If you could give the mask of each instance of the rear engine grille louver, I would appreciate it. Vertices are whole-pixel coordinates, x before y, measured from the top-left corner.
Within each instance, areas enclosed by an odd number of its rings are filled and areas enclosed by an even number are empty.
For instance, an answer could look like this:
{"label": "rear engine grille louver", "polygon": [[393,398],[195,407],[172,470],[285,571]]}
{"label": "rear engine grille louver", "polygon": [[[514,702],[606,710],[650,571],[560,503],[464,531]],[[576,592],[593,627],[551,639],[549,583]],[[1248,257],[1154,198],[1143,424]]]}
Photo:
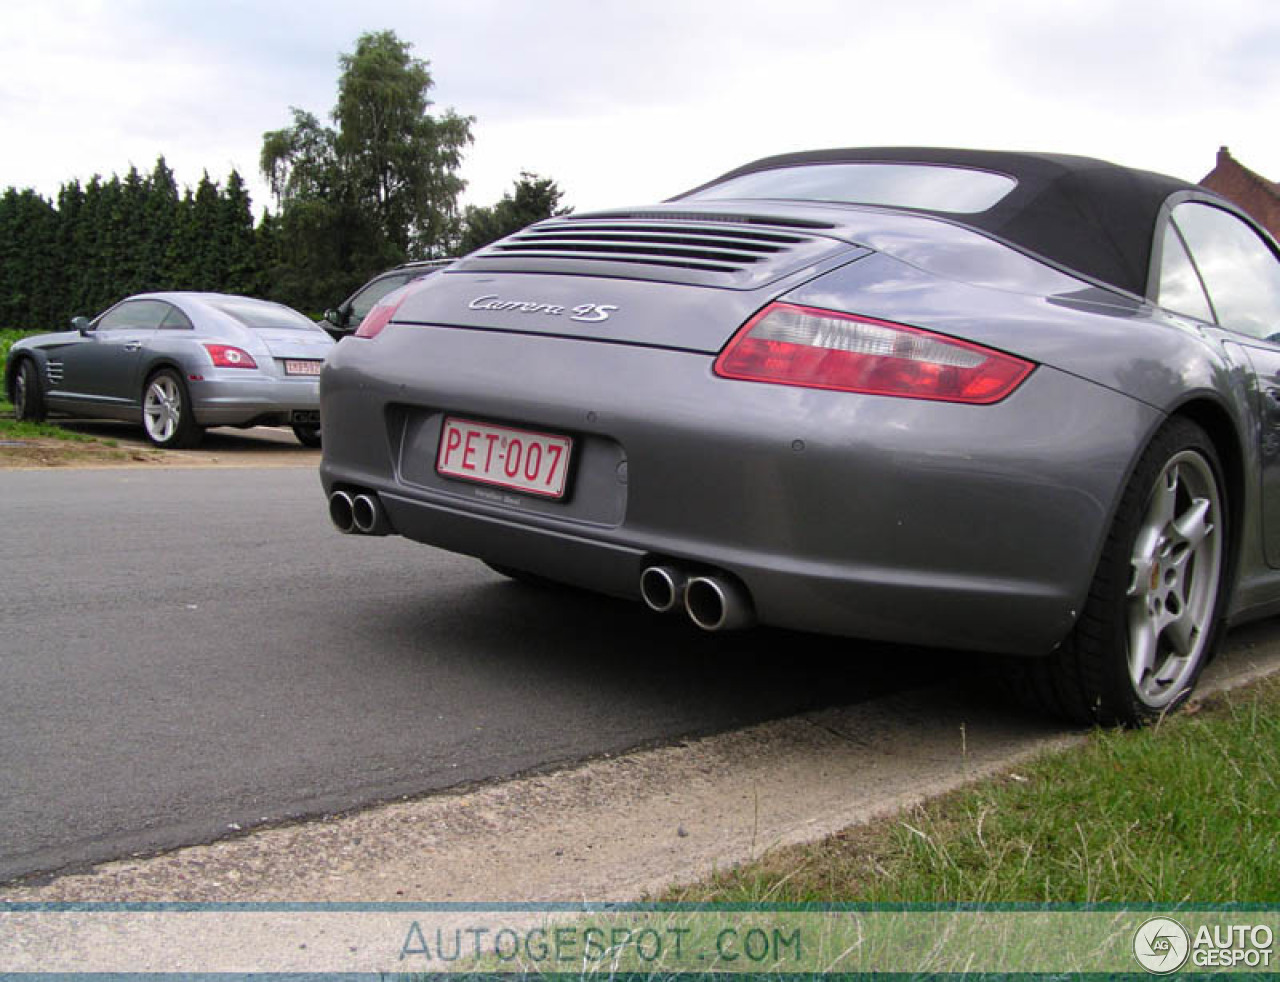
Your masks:
{"label": "rear engine grille louver", "polygon": [[456,269],[526,272],[568,272],[752,288],[836,249],[848,248],[847,244],[813,232],[832,228],[830,224],[682,213],[678,215],[651,214],[568,217],[540,223],[497,242],[463,261]]}

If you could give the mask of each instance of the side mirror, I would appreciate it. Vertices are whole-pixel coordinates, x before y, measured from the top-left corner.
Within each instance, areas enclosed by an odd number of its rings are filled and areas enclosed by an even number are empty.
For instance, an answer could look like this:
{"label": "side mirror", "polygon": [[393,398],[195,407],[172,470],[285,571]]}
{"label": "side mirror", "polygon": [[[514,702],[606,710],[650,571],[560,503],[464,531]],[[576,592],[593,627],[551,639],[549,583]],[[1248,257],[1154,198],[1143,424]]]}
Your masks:
{"label": "side mirror", "polygon": [[348,325],[351,314],[350,308],[344,306],[334,309],[326,310],[323,316],[325,321],[340,329],[345,329]]}
{"label": "side mirror", "polygon": [[71,324],[72,329],[78,331],[83,336],[87,336],[92,330],[91,323],[87,317],[82,316],[72,317]]}

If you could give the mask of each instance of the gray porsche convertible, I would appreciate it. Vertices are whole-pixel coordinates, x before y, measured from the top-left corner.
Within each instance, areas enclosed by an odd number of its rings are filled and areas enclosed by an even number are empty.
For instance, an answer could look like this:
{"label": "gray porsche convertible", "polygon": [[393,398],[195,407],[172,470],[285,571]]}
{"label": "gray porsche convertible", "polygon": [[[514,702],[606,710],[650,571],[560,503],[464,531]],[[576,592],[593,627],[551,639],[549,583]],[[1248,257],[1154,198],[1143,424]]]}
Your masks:
{"label": "gray porsche convertible", "polygon": [[320,384],[325,437],[321,476],[334,523],[345,532],[398,535],[477,557],[509,575],[555,580],[643,601],[656,612],[680,612],[706,631],[760,624],[994,655],[1006,684],[1039,709],[1082,722],[1138,724],[1173,708],[1189,694],[1224,624],[1280,611],[1280,260],[1275,242],[1233,204],[1192,184],[1083,157],[883,147],[812,152],[761,159],[663,204],[555,218],[529,227],[385,298],[327,360]]}

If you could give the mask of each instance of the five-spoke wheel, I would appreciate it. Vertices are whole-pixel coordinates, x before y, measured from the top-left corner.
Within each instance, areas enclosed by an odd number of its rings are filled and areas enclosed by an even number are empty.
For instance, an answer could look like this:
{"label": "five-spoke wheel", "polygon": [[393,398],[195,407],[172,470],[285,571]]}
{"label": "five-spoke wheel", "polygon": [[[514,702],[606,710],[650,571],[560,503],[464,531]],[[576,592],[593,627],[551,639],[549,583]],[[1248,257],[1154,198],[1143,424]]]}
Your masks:
{"label": "five-spoke wheel", "polygon": [[161,369],[149,378],[144,391],[143,402],[143,424],[147,436],[155,445],[166,448],[192,447],[196,445],[204,433],[196,423],[187,391],[180,376],[171,369]]}
{"label": "five-spoke wheel", "polygon": [[1218,482],[1211,461],[1198,450],[1188,448],[1171,457],[1157,477],[1138,529],[1131,558],[1132,576],[1128,591],[1128,672],[1135,694],[1145,706],[1155,709],[1167,707],[1188,689],[1201,663],[1212,628],[1223,565],[1222,506]]}

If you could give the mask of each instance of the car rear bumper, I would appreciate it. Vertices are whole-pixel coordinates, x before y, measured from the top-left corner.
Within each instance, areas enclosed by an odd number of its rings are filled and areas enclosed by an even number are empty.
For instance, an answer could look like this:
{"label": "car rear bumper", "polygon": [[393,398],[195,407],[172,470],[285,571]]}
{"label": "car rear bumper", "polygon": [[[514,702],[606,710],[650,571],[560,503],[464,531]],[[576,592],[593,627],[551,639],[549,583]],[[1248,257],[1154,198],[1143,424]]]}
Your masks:
{"label": "car rear bumper", "polygon": [[319,387],[317,378],[229,378],[221,377],[189,382],[196,420],[203,426],[257,424],[257,425],[293,423],[296,413],[313,414],[319,410]]}
{"label": "car rear bumper", "polygon": [[[414,540],[609,593],[638,599],[640,573],[653,562],[727,573],[746,588],[759,621],[781,627],[955,648],[1034,654],[1050,651],[1069,630],[1084,599],[1109,518],[1136,451],[1159,422],[1158,412],[1129,398],[1043,366],[999,406],[977,407],[816,391],[717,379],[705,354],[483,332],[395,326],[375,341],[345,340],[329,359],[321,390],[326,430],[321,476],[325,488],[376,492],[395,531]],[[434,469],[441,422],[450,413],[573,436],[577,458],[568,499],[555,503],[443,478]]]}

